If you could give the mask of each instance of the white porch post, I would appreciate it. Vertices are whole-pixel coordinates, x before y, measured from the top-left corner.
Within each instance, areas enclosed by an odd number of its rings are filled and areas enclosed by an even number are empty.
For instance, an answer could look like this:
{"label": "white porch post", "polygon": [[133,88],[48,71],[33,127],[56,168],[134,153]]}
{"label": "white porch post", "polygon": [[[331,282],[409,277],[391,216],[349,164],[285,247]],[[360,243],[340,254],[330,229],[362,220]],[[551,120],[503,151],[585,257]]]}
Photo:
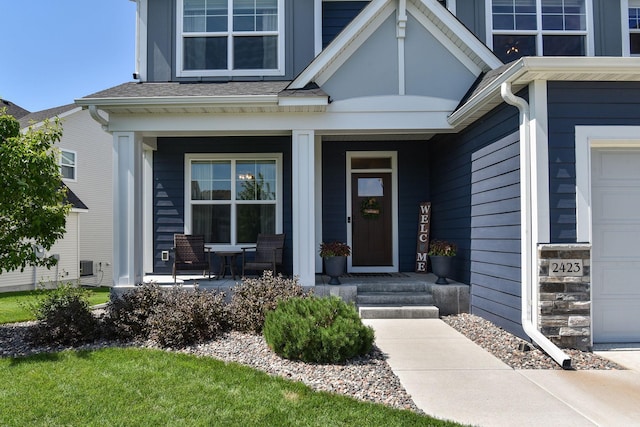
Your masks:
{"label": "white porch post", "polygon": [[113,199],[114,203],[113,246],[114,250],[113,263],[113,278],[114,286],[123,286],[134,285],[141,282],[143,278],[143,237],[142,214],[143,152],[141,139],[133,132],[113,132]]}
{"label": "white porch post", "polygon": [[293,269],[294,275],[298,276],[301,284],[307,286],[315,286],[315,182],[314,178],[315,172],[315,134],[313,130],[295,130],[292,135],[292,181],[292,208],[293,224],[292,228],[293,254]]}

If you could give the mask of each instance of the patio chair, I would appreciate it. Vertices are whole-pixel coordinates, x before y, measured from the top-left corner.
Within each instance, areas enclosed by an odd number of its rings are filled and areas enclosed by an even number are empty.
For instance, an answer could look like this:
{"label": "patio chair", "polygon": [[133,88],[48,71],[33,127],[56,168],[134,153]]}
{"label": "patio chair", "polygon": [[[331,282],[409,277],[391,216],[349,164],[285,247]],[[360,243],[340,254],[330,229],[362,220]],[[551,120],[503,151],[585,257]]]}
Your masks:
{"label": "patio chair", "polygon": [[208,255],[205,251],[204,240],[204,236],[200,235],[196,235],[174,234],[174,260],[172,273],[175,283],[177,271],[192,271],[194,270],[203,271],[203,277],[208,270],[208,278],[211,279],[211,274],[210,259]]}
{"label": "patio chair", "polygon": [[[283,259],[283,254],[285,238],[285,234],[258,234],[256,247],[242,248],[242,276],[245,277],[245,270],[251,270],[258,271],[271,270],[275,275],[277,266],[282,265]],[[250,261],[246,255],[248,251],[255,251],[255,257]]]}

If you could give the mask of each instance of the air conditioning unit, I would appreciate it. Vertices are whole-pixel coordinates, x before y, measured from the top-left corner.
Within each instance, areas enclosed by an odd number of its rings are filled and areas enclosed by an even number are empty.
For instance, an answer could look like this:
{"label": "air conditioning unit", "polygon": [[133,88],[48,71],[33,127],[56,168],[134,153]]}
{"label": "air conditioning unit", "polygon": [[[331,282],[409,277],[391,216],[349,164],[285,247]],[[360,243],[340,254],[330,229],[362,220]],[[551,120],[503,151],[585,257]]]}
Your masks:
{"label": "air conditioning unit", "polygon": [[93,275],[93,261],[91,260],[81,260],[80,263],[80,276],[89,276]]}

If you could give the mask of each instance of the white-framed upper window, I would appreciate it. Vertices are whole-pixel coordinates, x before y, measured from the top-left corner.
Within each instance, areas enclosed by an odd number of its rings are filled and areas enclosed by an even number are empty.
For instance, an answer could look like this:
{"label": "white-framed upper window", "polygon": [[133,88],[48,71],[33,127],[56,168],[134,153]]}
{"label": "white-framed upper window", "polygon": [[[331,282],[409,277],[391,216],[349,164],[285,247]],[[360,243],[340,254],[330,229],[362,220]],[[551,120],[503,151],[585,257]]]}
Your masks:
{"label": "white-framed upper window", "polygon": [[487,0],[488,41],[495,54],[506,64],[523,56],[584,56],[591,55],[593,50],[591,14],[591,0]]}
{"label": "white-framed upper window", "polygon": [[225,247],[256,243],[258,233],[282,233],[282,154],[215,154],[189,154],[185,156],[185,231],[189,234],[204,235],[206,243],[216,246]]}
{"label": "white-framed upper window", "polygon": [[284,71],[284,0],[177,0],[177,75],[182,77],[195,76],[233,76],[282,75]]}
{"label": "white-framed upper window", "polygon": [[[623,28],[624,33],[628,28],[628,34],[624,34],[624,38],[628,37],[628,46],[629,44],[628,53],[632,56],[640,56],[640,0],[628,0],[628,6],[626,9],[626,17]],[[623,8],[625,6],[623,1]],[[625,11],[623,10],[623,16]]]}
{"label": "white-framed upper window", "polygon": [[75,181],[77,180],[77,153],[74,151],[66,150],[62,149],[60,152],[60,161],[61,175],[64,180]]}

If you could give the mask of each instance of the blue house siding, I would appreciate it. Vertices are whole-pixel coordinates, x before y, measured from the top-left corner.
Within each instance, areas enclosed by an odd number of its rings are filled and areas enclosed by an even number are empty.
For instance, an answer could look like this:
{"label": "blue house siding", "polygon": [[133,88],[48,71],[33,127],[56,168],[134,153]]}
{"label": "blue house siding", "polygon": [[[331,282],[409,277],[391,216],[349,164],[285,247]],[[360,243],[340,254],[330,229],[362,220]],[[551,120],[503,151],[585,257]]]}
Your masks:
{"label": "blue house siding", "polygon": [[154,210],[153,217],[154,239],[154,273],[166,274],[171,272],[171,262],[162,262],[161,251],[170,249],[173,245],[173,234],[184,232],[184,156],[188,153],[283,153],[283,231],[287,236],[285,244],[285,258],[283,268],[284,273],[291,274],[293,270],[292,263],[292,216],[291,185],[292,179],[291,156],[291,142],[289,137],[234,137],[206,138],[194,137],[192,138],[158,138],[157,145],[158,149],[154,154],[153,166]]}
{"label": "blue house siding", "polygon": [[414,271],[417,241],[419,202],[429,201],[429,180],[427,142],[421,141],[402,141],[398,142],[324,142],[322,150],[323,184],[322,202],[323,206],[323,241],[347,241],[346,204],[346,151],[398,151],[398,166],[399,264],[399,271]]}
{"label": "blue house siding", "polygon": [[333,1],[327,2],[322,2],[322,47],[325,48],[353,19],[369,2],[367,1],[343,1],[337,2]]}
{"label": "blue house siding", "polygon": [[550,192],[551,243],[576,243],[576,199],[575,188],[576,182],[575,159],[575,125],[640,125],[640,116],[637,101],[640,97],[640,82],[549,82],[547,87],[548,95],[548,117]]}
{"label": "blue house siding", "polygon": [[454,240],[458,246],[458,254],[455,259],[455,280],[471,284],[471,309],[473,313],[488,319],[508,330],[521,335],[520,317],[520,211],[518,117],[518,109],[503,104],[489,113],[461,134],[440,137],[432,143],[430,153],[430,164],[432,215],[432,239]]}

